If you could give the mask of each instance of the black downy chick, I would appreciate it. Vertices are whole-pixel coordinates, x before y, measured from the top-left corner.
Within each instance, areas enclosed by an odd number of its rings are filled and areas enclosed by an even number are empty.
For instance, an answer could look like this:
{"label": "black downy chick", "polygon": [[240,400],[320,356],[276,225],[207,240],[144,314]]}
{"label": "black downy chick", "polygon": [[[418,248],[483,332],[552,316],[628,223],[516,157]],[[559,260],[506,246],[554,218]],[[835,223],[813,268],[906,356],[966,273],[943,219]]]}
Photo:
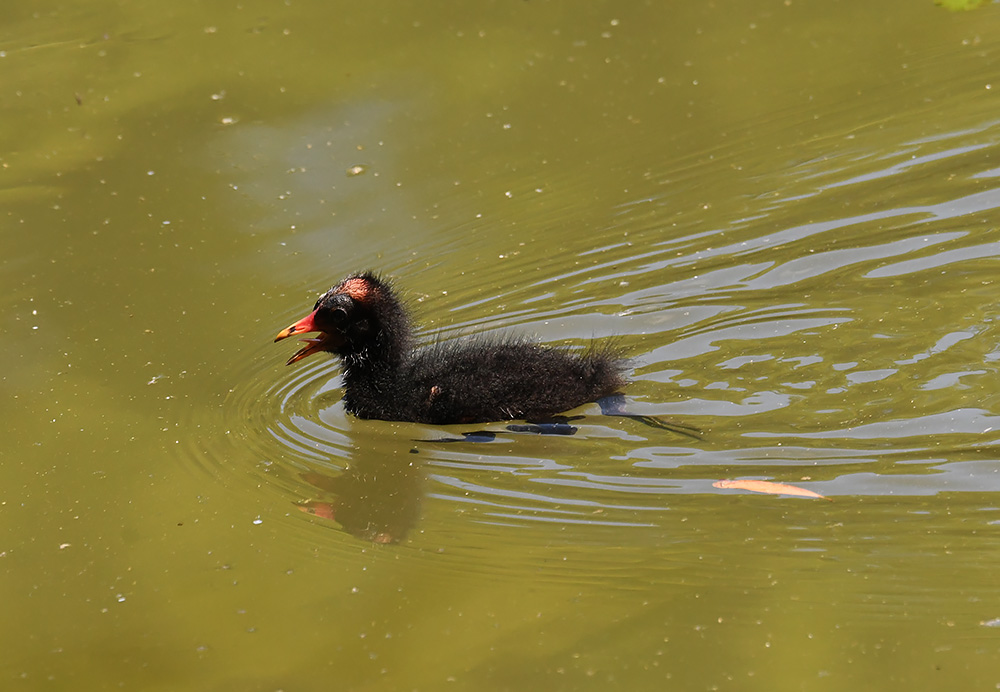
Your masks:
{"label": "black downy chick", "polygon": [[409,315],[389,283],[370,271],[349,276],[320,297],[310,314],[279,333],[274,341],[315,331],[319,336],[302,340],[307,344],[291,357],[288,364],[325,350],[342,358],[345,409],[361,418],[441,424],[487,422],[520,419],[543,419],[614,394],[628,382],[623,374],[630,364],[612,349],[594,346],[582,353],[547,347],[516,337],[472,336],[415,348]]}

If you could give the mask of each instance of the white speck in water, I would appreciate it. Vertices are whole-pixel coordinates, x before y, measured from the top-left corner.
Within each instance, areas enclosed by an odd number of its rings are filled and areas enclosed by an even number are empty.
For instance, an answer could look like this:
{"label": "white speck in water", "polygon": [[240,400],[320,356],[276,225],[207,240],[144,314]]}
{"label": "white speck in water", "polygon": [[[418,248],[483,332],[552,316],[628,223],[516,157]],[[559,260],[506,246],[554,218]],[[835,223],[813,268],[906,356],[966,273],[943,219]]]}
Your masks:
{"label": "white speck in water", "polygon": [[252,523],[255,525],[259,525],[262,524],[262,520],[259,515],[253,521]]}

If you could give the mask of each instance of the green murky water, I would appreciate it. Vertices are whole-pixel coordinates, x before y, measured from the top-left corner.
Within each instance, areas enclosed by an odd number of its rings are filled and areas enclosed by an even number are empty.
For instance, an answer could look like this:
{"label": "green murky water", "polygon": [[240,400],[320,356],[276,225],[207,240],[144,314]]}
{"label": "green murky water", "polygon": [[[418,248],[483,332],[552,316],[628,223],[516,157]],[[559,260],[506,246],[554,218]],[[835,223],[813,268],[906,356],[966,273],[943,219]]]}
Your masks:
{"label": "green murky water", "polygon": [[[1000,684],[1000,420],[997,271],[1000,266],[1000,7],[951,14],[929,3],[453,3],[428,8],[288,1],[229,6],[29,3],[0,19],[0,172],[4,442],[0,447],[0,575],[6,625],[0,634],[3,689],[282,690],[991,689]],[[270,340],[342,274],[374,266],[405,288],[428,340],[475,330],[514,329],[559,344],[613,336],[636,361],[629,408],[702,429],[701,441],[582,409],[574,437],[514,435],[499,427],[493,444],[427,442],[468,430],[357,420],[342,411],[336,361],[317,358],[284,368],[293,347]],[[744,493],[712,487],[721,478],[774,480],[810,488],[833,502]]]}

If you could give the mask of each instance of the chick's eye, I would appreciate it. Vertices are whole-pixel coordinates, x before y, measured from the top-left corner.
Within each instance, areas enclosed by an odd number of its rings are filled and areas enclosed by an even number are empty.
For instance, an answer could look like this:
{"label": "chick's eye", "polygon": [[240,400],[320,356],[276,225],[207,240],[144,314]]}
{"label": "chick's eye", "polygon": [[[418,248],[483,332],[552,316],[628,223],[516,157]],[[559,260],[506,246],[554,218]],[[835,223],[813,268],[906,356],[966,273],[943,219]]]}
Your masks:
{"label": "chick's eye", "polygon": [[317,311],[315,321],[321,331],[340,330],[347,321],[348,316],[346,310],[342,307],[321,306]]}

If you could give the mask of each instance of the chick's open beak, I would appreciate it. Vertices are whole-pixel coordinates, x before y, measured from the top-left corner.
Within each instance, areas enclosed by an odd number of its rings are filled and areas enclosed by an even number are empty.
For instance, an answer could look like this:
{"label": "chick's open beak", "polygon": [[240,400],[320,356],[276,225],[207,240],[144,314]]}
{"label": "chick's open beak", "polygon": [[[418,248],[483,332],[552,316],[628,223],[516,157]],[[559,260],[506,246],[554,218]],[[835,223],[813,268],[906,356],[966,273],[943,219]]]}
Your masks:
{"label": "chick's open beak", "polygon": [[316,310],[305,317],[278,333],[274,340],[276,342],[292,336],[312,332],[318,332],[320,336],[299,340],[307,344],[298,351],[287,361],[286,366],[320,351],[329,350],[339,344],[340,339],[319,329],[315,323]]}

